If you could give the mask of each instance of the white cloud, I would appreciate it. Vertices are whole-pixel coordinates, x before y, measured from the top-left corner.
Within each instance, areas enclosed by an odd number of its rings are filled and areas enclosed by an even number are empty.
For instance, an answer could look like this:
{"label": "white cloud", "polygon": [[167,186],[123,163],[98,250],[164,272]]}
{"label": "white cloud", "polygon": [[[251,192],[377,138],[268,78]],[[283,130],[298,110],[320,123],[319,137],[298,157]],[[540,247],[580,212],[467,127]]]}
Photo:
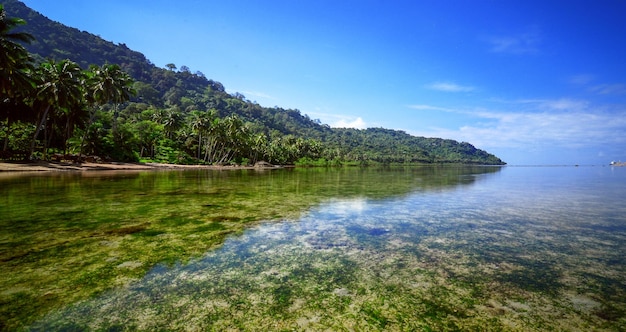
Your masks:
{"label": "white cloud", "polygon": [[601,95],[626,95],[626,84],[622,83],[594,83],[595,79],[595,76],[588,74],[580,74],[569,77],[569,83],[587,88],[590,92]]}
{"label": "white cloud", "polygon": [[518,100],[511,103],[524,104],[529,105],[531,110],[545,110],[568,111],[584,111],[589,108],[589,104],[587,101],[583,100],[567,98],[562,98],[558,99],[528,99]]}
{"label": "white cloud", "polygon": [[461,141],[466,141],[486,150],[497,148],[531,149],[535,147],[566,148],[578,148],[607,145],[624,146],[626,139],[626,107],[611,110],[592,106],[586,101],[563,99],[554,100],[525,100],[511,103],[521,107],[517,111],[514,106],[505,111],[499,110],[459,110],[455,112],[471,116],[476,120],[458,128],[432,128],[428,130],[411,133],[419,136],[436,137],[445,137]]}
{"label": "white cloud", "polygon": [[449,82],[436,82],[425,86],[428,88],[434,90],[446,92],[470,92],[475,90],[475,88],[470,86],[465,86],[459,85],[455,83]]}
{"label": "white cloud", "polygon": [[330,125],[331,127],[340,128],[350,128],[363,129],[367,128],[365,121],[360,117],[356,117],[358,118],[346,118],[340,119]]}
{"label": "white cloud", "polygon": [[450,112],[454,111],[454,110],[446,108],[429,105],[419,104],[415,104],[417,105],[409,105],[406,107],[417,110],[432,111],[437,111]]}
{"label": "white cloud", "polygon": [[585,85],[593,81],[595,77],[593,75],[589,74],[578,74],[580,75],[575,75],[570,77],[568,81],[572,84],[579,85]]}
{"label": "white cloud", "polygon": [[329,109],[322,113],[320,108],[316,108],[317,112],[307,112],[308,115],[313,118],[319,118],[322,123],[327,123],[330,127],[339,128],[348,128],[365,129],[367,128],[367,124],[361,117],[357,117],[348,115],[329,113]]}
{"label": "white cloud", "polygon": [[542,41],[542,37],[539,29],[535,27],[531,27],[525,32],[514,35],[502,36],[492,36],[483,39],[490,45],[490,51],[496,53],[521,54],[534,54],[539,52],[539,47]]}
{"label": "white cloud", "polygon": [[590,90],[595,93],[605,95],[613,95],[620,94],[618,95],[626,94],[626,84],[621,84],[617,83],[619,84],[602,84],[594,86],[591,87]]}
{"label": "white cloud", "polygon": [[277,99],[268,94],[262,92],[256,91],[242,91],[242,94],[244,94],[248,100],[250,96],[272,100],[276,100]]}
{"label": "white cloud", "polygon": [[562,98],[563,99],[551,100],[545,100],[540,102],[540,105],[549,109],[561,111],[583,111],[589,108],[589,104],[587,101],[574,99]]}
{"label": "white cloud", "polygon": [[569,83],[581,86],[586,87],[590,92],[602,95],[626,95],[626,84],[622,83],[599,83],[591,84],[595,79],[594,75],[586,74],[581,74],[569,77]]}

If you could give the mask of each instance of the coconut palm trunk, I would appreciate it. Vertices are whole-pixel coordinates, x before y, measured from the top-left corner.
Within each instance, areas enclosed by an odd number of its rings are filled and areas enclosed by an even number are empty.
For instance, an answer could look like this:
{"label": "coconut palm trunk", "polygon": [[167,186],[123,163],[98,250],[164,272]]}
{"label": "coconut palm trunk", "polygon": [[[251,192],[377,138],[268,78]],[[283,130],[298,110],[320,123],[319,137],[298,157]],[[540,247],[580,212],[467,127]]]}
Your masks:
{"label": "coconut palm trunk", "polygon": [[45,109],[37,127],[36,128],[35,133],[31,142],[30,150],[29,153],[27,157],[28,159],[32,159],[33,154],[34,154],[36,142],[39,135],[43,126],[45,125],[51,105],[47,105]]}

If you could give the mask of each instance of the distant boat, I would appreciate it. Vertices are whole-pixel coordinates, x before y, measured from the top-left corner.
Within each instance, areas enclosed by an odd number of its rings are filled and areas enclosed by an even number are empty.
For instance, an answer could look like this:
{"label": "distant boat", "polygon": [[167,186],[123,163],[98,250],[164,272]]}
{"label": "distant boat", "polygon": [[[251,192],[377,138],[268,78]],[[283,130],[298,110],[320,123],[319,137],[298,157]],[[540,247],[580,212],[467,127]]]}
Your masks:
{"label": "distant boat", "polygon": [[626,166],[626,162],[620,162],[622,161],[617,162],[613,161],[609,163],[611,164],[609,165],[614,166]]}

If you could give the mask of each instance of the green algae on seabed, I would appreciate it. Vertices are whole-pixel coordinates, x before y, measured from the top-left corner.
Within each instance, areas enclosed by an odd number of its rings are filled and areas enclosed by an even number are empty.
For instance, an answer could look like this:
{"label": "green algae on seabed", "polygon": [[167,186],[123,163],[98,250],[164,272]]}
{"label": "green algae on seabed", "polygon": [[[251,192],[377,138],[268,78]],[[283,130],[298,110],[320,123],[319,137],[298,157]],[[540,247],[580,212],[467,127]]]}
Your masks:
{"label": "green algae on seabed", "polygon": [[[361,169],[313,170],[239,171],[97,172],[29,175],[25,174],[4,175],[0,181],[0,228],[0,271],[0,329],[13,329],[24,325],[48,312],[129,283],[144,275],[149,269],[159,263],[172,264],[185,261],[221,244],[227,236],[238,233],[259,221],[278,219],[294,219],[311,206],[333,197],[361,196],[381,198],[407,194],[421,188],[454,186],[458,170],[450,168],[426,167],[381,172]],[[476,168],[477,173],[492,172],[498,169]]]}
{"label": "green algae on seabed", "polygon": [[[267,224],[227,241],[223,247],[187,264],[168,268],[164,266],[151,271],[143,280],[53,314],[33,326],[34,330],[61,329],[77,326],[90,330],[123,326],[141,330],[280,330],[353,330],[422,331],[463,330],[476,331],[615,330],[623,326],[623,318],[616,316],[624,306],[624,300],[606,298],[608,307],[597,301],[601,295],[587,290],[577,293],[583,285],[577,280],[569,280],[558,270],[568,268],[568,274],[584,271],[587,265],[576,264],[581,257],[567,253],[554,262],[521,258],[520,254],[547,255],[560,254],[542,245],[525,243],[528,239],[495,238],[491,223],[496,221],[485,214],[474,220],[475,225],[464,230],[463,239],[451,228],[458,221],[432,220],[426,211],[412,210],[421,198],[417,193],[415,197],[395,201],[390,211],[387,203],[361,199],[333,200],[302,216],[297,223]],[[481,249],[497,251],[499,256],[483,258],[466,245],[481,239]],[[558,276],[558,282],[553,286],[543,279],[543,272]],[[607,284],[624,282],[623,276],[614,276]],[[432,222],[419,222],[413,226],[407,220],[422,218]],[[614,289],[621,297],[625,292]],[[510,231],[519,231],[516,225]]]}
{"label": "green algae on seabed", "polygon": [[[202,181],[201,189],[171,184],[164,192],[174,192],[172,209],[155,204],[152,218],[107,228],[112,233],[127,233],[115,248],[116,253],[143,249],[142,255],[170,245],[160,253],[167,263],[152,264],[137,256],[116,260],[109,279],[127,278],[100,291],[68,303],[57,301],[47,315],[29,327],[33,330],[302,330],[415,330],[420,331],[467,330],[471,331],[616,330],[625,329],[625,269],[622,254],[626,240],[624,232],[612,231],[623,219],[608,221],[603,217],[606,210],[625,212],[614,200],[593,201],[593,208],[579,205],[590,201],[568,193],[561,196],[539,190],[523,197],[485,185],[492,169],[477,170],[436,168],[379,172],[373,170],[278,172],[269,177],[248,174],[209,183]],[[194,243],[200,226],[220,233],[260,212],[298,222],[264,223],[226,239],[220,248],[201,254],[185,247]],[[603,226],[597,231],[589,229],[589,219]],[[120,270],[139,271],[136,277],[123,275]],[[186,199],[179,199],[186,190],[193,193]],[[144,197],[152,192],[144,187]],[[285,210],[275,204],[287,204]],[[205,198],[219,196],[219,201]],[[139,244],[155,248],[139,248]]]}

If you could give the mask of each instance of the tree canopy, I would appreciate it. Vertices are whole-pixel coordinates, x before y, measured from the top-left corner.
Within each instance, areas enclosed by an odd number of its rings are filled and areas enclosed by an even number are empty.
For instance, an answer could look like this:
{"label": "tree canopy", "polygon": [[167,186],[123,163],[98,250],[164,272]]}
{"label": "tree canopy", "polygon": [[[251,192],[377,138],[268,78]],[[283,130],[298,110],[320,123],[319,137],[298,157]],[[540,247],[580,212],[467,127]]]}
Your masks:
{"label": "tree canopy", "polygon": [[[175,163],[252,163],[262,160],[279,164],[299,164],[443,163],[504,164],[500,159],[467,143],[437,138],[415,137],[401,131],[379,128],[360,129],[330,128],[296,109],[268,108],[249,100],[241,93],[228,94],[223,85],[184,65],[167,64],[165,68],[158,68],[147,60],[143,54],[130,50],[126,45],[109,43],[90,33],[67,27],[50,20],[16,0],[7,0],[2,11],[0,30],[3,50],[1,61],[2,97],[0,101],[0,137],[4,142],[3,157],[49,158],[55,154],[91,155],[116,160],[151,160]],[[7,18],[13,15],[21,18]]]}

